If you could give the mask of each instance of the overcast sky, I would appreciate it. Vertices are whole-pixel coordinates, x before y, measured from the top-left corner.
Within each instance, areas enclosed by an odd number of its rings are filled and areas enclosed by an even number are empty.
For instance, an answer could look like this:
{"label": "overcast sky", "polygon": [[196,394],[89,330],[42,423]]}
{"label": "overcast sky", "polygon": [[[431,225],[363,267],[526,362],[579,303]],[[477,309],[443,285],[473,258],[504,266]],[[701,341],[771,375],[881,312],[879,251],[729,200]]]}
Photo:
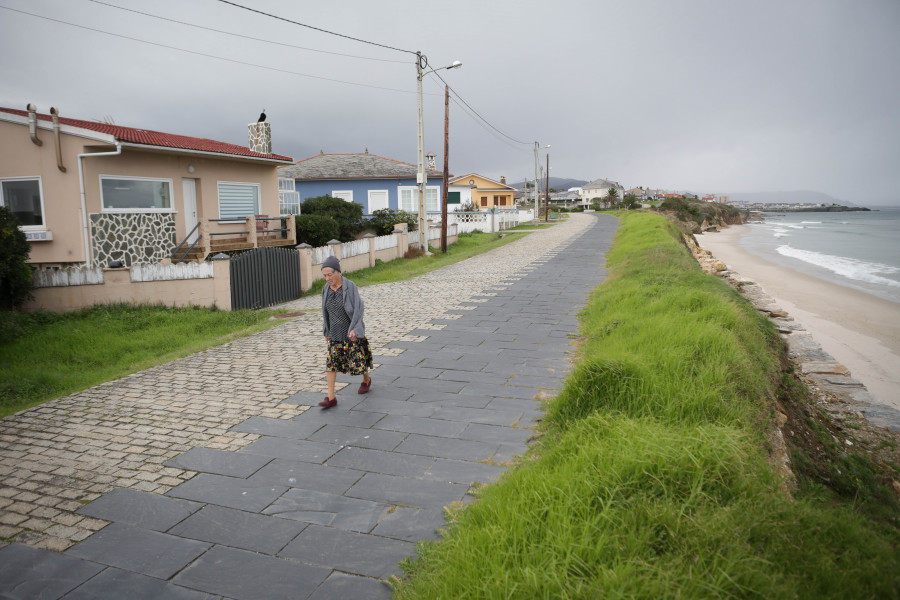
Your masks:
{"label": "overcast sky", "polygon": [[[709,193],[815,190],[861,205],[900,204],[900,2],[893,0],[577,0],[384,1],[234,0],[239,4],[297,22],[394,48],[390,49],[341,38],[212,0],[0,0],[0,105],[22,109],[31,101],[43,112],[56,105],[62,116],[247,144],[246,126],[265,108],[273,129],[274,151],[300,159],[319,153],[369,152],[412,163],[417,162],[415,50],[427,56],[431,68],[462,61],[462,68],[425,76],[425,147],[443,156],[444,78],[469,108],[453,97],[450,106],[450,172],[459,175],[472,172],[512,182],[534,177],[534,141],[551,148],[539,151],[541,166],[550,152],[551,176],[589,180],[604,177],[625,185]],[[200,29],[196,25],[279,43],[275,44]]]}

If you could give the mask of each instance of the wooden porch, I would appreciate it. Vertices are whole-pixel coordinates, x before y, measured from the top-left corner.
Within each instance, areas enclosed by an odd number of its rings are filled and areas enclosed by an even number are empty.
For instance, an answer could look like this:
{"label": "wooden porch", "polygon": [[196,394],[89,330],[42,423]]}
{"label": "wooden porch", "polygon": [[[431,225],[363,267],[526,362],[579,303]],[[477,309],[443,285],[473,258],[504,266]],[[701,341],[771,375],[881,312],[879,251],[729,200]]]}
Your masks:
{"label": "wooden porch", "polygon": [[[292,247],[296,245],[296,222],[293,216],[281,217],[269,217],[265,215],[252,215],[241,219],[206,219],[199,221],[197,225],[171,253],[170,258],[173,263],[192,262],[204,262],[209,255],[221,252],[250,249],[266,246],[283,246]],[[196,232],[197,236],[196,242],[187,242]],[[283,228],[281,221],[286,221]]]}

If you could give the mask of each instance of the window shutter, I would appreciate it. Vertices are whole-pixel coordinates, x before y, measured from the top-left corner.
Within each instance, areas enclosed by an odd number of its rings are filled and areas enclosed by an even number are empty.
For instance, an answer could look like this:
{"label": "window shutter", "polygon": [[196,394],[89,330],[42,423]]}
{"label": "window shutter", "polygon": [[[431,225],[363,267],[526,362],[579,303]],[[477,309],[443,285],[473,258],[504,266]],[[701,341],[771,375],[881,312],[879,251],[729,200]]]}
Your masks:
{"label": "window shutter", "polygon": [[257,214],[259,209],[259,188],[255,185],[224,183],[219,182],[218,186],[219,200],[219,213],[220,219],[236,219]]}

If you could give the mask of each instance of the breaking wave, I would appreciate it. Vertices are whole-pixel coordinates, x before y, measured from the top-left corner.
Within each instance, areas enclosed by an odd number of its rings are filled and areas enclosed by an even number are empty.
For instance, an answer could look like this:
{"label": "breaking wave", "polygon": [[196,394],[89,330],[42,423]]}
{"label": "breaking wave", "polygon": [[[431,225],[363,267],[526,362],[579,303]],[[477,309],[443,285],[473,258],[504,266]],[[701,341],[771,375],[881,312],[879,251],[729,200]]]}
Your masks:
{"label": "breaking wave", "polygon": [[824,268],[840,276],[859,281],[896,287],[900,287],[900,281],[881,276],[900,273],[900,268],[882,264],[866,262],[846,257],[837,256],[793,248],[788,245],[783,245],[776,248],[777,252],[782,255],[800,260],[804,262]]}

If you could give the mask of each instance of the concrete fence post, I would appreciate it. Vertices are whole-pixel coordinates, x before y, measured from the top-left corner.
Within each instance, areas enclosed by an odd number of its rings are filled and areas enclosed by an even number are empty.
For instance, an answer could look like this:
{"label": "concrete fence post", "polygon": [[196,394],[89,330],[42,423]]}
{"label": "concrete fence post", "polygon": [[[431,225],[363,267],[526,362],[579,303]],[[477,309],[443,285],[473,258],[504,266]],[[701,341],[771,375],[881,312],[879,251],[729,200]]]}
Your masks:
{"label": "concrete fence post", "polygon": [[369,258],[368,262],[370,268],[375,266],[375,235],[370,233],[364,235],[363,238],[369,238],[369,249],[368,254]]}
{"label": "concrete fence post", "polygon": [[213,299],[215,306],[221,310],[228,311],[232,311],[231,292],[230,265],[230,257],[222,252],[212,257],[214,286]]}
{"label": "concrete fence post", "polygon": [[312,246],[306,243],[295,246],[298,251],[301,289],[304,292],[310,289],[314,280],[312,269],[312,255],[311,250]]}
{"label": "concrete fence post", "polygon": [[326,245],[332,247],[333,255],[340,261],[341,259],[342,244],[339,240],[333,239],[326,243]]}
{"label": "concrete fence post", "polygon": [[397,247],[397,256],[394,258],[400,258],[405,256],[408,250],[408,223],[401,223],[395,224],[393,234],[397,236],[398,240]]}

